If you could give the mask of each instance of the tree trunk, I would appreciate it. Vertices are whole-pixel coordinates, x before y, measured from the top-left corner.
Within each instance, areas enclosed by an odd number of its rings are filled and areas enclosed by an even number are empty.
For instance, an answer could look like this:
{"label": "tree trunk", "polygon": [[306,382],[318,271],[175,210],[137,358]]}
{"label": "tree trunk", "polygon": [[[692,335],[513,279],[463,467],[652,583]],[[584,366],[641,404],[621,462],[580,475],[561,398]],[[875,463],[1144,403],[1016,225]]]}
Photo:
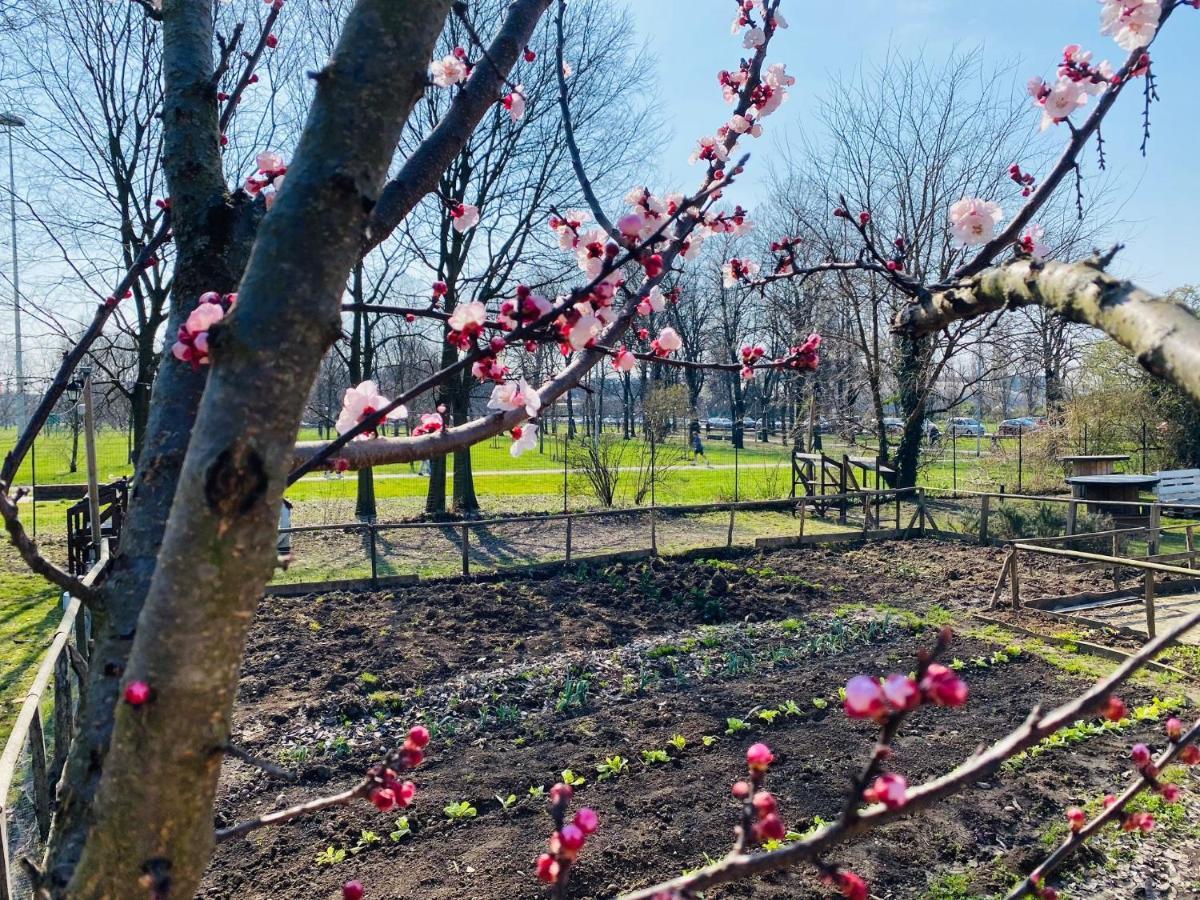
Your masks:
{"label": "tree trunk", "polygon": [[896,347],[899,357],[899,364],[897,373],[900,403],[905,426],[892,463],[897,473],[895,487],[915,487],[918,474],[923,433],[925,398],[924,381],[929,339],[899,335],[896,340]]}
{"label": "tree trunk", "polygon": [[[143,706],[117,704],[110,748],[91,810],[93,824],[66,895],[73,898],[194,897],[213,848],[213,806],[246,637],[260,594],[273,569],[278,511],[306,398],[324,353],[340,331],[339,303],[365,227],[408,113],[424,85],[425,67],[449,9],[449,0],[402,5],[385,0],[359,0],[346,21],[339,47],[317,83],[312,108],[285,188],[260,230],[235,309],[210,336],[214,361],[187,451],[167,527],[155,536],[159,549],[149,592],[136,624],[115,615],[103,623],[102,643],[133,641],[123,680],[148,682],[153,698]],[[175,108],[169,99],[163,115],[203,119],[187,139],[217,145],[215,107],[210,98],[212,7],[207,2],[173,3],[164,7],[165,80],[186,79]],[[205,217],[184,215],[176,229],[212,227]],[[110,706],[118,689],[115,673],[99,676],[108,682]],[[156,396],[156,408],[174,416],[175,408]],[[93,661],[92,672],[109,671],[102,655]],[[168,144],[165,157],[189,149]],[[148,516],[138,514],[137,529],[143,534]]]}

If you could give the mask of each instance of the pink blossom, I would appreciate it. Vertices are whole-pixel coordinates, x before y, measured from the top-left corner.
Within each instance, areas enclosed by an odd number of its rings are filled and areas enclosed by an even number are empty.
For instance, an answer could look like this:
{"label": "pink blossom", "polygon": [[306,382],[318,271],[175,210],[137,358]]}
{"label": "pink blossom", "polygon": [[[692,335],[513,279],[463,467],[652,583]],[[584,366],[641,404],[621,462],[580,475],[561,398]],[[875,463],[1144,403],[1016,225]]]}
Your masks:
{"label": "pink blossom", "polygon": [[486,307],[482,302],[472,301],[468,303],[458,305],[450,315],[447,322],[450,333],[448,341],[461,349],[467,349],[474,338],[481,334],[486,321]]}
{"label": "pink blossom", "polygon": [[355,880],[344,883],[342,890],[342,894],[343,900],[363,900],[365,894],[365,890],[361,881]]}
{"label": "pink blossom", "polygon": [[884,682],[882,690],[886,700],[891,707],[898,711],[905,711],[913,709],[920,705],[921,695],[917,683],[912,679],[900,674],[891,674]]}
{"label": "pink blossom", "polygon": [[900,809],[907,803],[907,781],[903,776],[892,773],[885,773],[877,778],[873,785],[865,790],[863,794],[864,799],[870,803],[882,803],[889,809]]}
{"label": "pink blossom", "polygon": [[468,68],[466,62],[455,55],[448,55],[439,60],[434,61],[430,68],[432,79],[435,85],[442,87],[449,87],[464,81],[468,74]]}
{"label": "pink blossom", "polygon": [[636,356],[622,345],[613,358],[613,368],[619,372],[624,373],[631,372],[636,365]]}
{"label": "pink blossom", "polygon": [[1101,17],[1102,33],[1113,37],[1118,45],[1128,52],[1147,46],[1156,34],[1162,11],[1159,0],[1101,0],[1102,4]]}
{"label": "pink blossom", "polygon": [[539,880],[548,884],[552,884],[556,883],[561,869],[559,862],[551,854],[543,853],[538,858],[536,862],[536,876]]}
{"label": "pink blossom", "polygon": [[538,439],[538,428],[536,424],[526,424],[512,429],[514,441],[510,448],[510,455],[515,458],[520,457],[523,453],[536,447]]}
{"label": "pink blossom", "polygon": [[572,822],[586,835],[592,834],[598,829],[599,823],[597,813],[593,809],[586,807],[582,807],[576,813]]}
{"label": "pink blossom", "polygon": [[597,315],[589,313],[590,314],[581,315],[568,332],[568,342],[572,350],[581,350],[587,347],[602,330],[603,324]]}
{"label": "pink blossom", "polygon": [[1086,823],[1086,816],[1083,810],[1077,807],[1072,807],[1066,810],[1066,815],[1071,831],[1077,832],[1083,828]]}
{"label": "pink blossom", "polygon": [[505,96],[501,102],[503,106],[507,109],[510,115],[511,119],[514,123],[523,118],[526,108],[526,99],[523,85],[517,85],[513,92]]}
{"label": "pink blossom", "polygon": [[568,824],[563,827],[557,836],[562,849],[570,853],[574,853],[581,849],[586,840],[586,836],[580,828],[573,824]]}
{"label": "pink blossom", "polygon": [[1066,120],[1077,109],[1086,105],[1088,94],[1078,82],[1061,77],[1049,90],[1038,104],[1044,110],[1040,128],[1045,130],[1054,124],[1058,124]]}
{"label": "pink blossom", "polygon": [[1102,715],[1110,721],[1118,722],[1126,718],[1128,714],[1128,710],[1126,705],[1120,697],[1113,695],[1107,699]]}
{"label": "pink blossom", "polygon": [[1147,745],[1139,743],[1134,745],[1131,750],[1131,760],[1139,767],[1145,767],[1150,761],[1151,757],[1151,753]]}
{"label": "pink blossom", "polygon": [[1180,789],[1177,784],[1167,783],[1160,788],[1160,794],[1167,803],[1174,803],[1178,802],[1180,795]]}
{"label": "pink blossom", "polygon": [[523,409],[529,418],[536,418],[541,407],[541,398],[537,391],[531,388],[523,377],[519,382],[510,382],[499,384],[494,388],[487,405],[489,409],[508,411]]}
{"label": "pink blossom", "polygon": [[477,225],[480,220],[480,212],[477,206],[469,204],[459,204],[451,210],[452,226],[458,233],[464,233]]}
{"label": "pink blossom", "polygon": [[1035,260],[1040,261],[1044,260],[1050,249],[1043,239],[1045,230],[1043,226],[1035,223],[1028,226],[1022,234],[1019,240],[1019,244],[1022,250]]}
{"label": "pink blossom", "polygon": [[1165,730],[1168,738],[1173,742],[1178,742],[1182,736],[1183,730],[1182,722],[1176,717],[1170,717],[1165,724]]}
{"label": "pink blossom", "polygon": [[271,174],[285,167],[285,162],[284,157],[280,153],[273,151],[265,151],[260,153],[256,157],[256,164],[259,172],[265,174]]}
{"label": "pink blossom", "polygon": [[638,237],[640,233],[645,226],[646,222],[645,218],[639,214],[634,213],[623,216],[617,223],[617,228],[620,233],[627,238],[633,239]]}
{"label": "pink blossom", "polygon": [[850,718],[863,718],[880,719],[888,715],[883,691],[877,679],[860,674],[850,679],[845,688],[844,710]]}
{"label": "pink blossom", "polygon": [[755,837],[760,841],[771,840],[782,840],[787,834],[786,828],[778,814],[773,812],[761,817],[754,826]]}
{"label": "pink blossom", "polygon": [[[374,381],[367,380],[354,387],[348,388],[344,395],[342,409],[336,422],[335,426],[340,435],[350,431],[365,419],[387,406],[391,400],[380,394]],[[402,406],[386,414],[386,419],[397,419],[407,416],[407,410]],[[358,435],[354,440],[363,440],[375,436],[376,432],[372,431]]]}
{"label": "pink blossom", "polygon": [[421,421],[419,425],[413,429],[413,435],[418,436],[437,432],[442,430],[444,426],[443,415],[439,412],[426,413],[421,415]]}
{"label": "pink blossom", "polygon": [[667,356],[681,349],[683,344],[682,339],[674,329],[668,326],[660,331],[658,337],[651,343],[651,348],[654,353],[659,356]]}
{"label": "pink blossom", "polygon": [[1003,215],[1001,207],[994,202],[975,198],[962,198],[950,207],[949,215],[952,234],[958,240],[967,246],[987,243],[994,235],[996,226]]}
{"label": "pink blossom", "polygon": [[747,49],[756,49],[762,46],[766,41],[766,32],[760,27],[755,27],[748,30],[743,38],[743,47]]}
{"label": "pink blossom", "polygon": [[967,701],[968,689],[965,683],[951,670],[940,664],[934,663],[929,665],[920,683],[921,688],[927,700],[939,706],[955,707],[963,705]]}

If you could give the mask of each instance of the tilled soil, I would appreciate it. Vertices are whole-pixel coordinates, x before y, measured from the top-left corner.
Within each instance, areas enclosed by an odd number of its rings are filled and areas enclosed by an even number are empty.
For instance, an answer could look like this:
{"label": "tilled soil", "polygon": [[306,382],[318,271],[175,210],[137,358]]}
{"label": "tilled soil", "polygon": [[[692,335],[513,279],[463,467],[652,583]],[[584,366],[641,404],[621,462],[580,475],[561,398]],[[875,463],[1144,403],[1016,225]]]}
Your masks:
{"label": "tilled soil", "polygon": [[[736,813],[728,787],[742,773],[746,745],[765,739],[778,756],[768,779],[788,826],[800,832],[840,811],[847,781],[872,747],[873,729],[841,714],[836,691],[853,674],[911,670],[916,649],[931,643],[937,627],[987,604],[1000,562],[999,550],[916,540],[843,549],[816,548],[706,560],[652,562],[501,581],[428,583],[388,593],[266,599],[261,606],[244,669],[236,720],[237,742],[298,772],[295,784],[272,780],[238,761],[226,764],[217,827],[351,786],[418,720],[435,732],[429,759],[416,773],[418,801],[407,813],[412,834],[392,840],[397,815],[380,813],[362,801],[222,843],[200,896],[208,898],[334,897],[348,878],[364,880],[370,898],[510,898],[546,896],[531,874],[551,828],[544,806],[528,789],[553,784],[567,768],[587,779],[576,800],[598,810],[602,824],[573,873],[572,897],[602,897],[669,878],[727,850]],[[992,776],[971,792],[858,840],[830,859],[863,873],[876,897],[987,897],[1033,866],[1047,850],[1038,839],[1068,806],[1111,792],[1124,780],[1131,741],[1156,739],[1161,726],[1149,721],[1030,759],[1015,771]],[[1032,705],[1062,703],[1087,683],[1028,652],[963,635],[951,650],[972,693],[962,710],[921,709],[904,729],[889,766],[916,782],[942,773],[1022,721]],[[708,892],[708,897],[827,897],[808,870]],[[1200,851],[1166,829],[1133,846],[1134,860],[1169,840],[1175,894],[1182,898],[1200,875]],[[1086,574],[1062,575],[1051,564],[1026,572],[1021,587],[1031,595],[1072,593],[1094,587]],[[1125,867],[1112,873],[1112,897],[1133,896],[1148,869]],[[600,783],[595,766],[615,754],[629,761],[623,774]],[[452,823],[442,807],[468,799],[478,815]],[[347,850],[343,861],[319,866],[316,855],[330,847]],[[1126,691],[1131,706],[1151,701],[1149,686]],[[643,750],[666,750],[667,762],[643,762]],[[929,894],[961,881],[967,892]],[[728,735],[730,717],[750,727]],[[769,724],[757,713],[782,708]]]}

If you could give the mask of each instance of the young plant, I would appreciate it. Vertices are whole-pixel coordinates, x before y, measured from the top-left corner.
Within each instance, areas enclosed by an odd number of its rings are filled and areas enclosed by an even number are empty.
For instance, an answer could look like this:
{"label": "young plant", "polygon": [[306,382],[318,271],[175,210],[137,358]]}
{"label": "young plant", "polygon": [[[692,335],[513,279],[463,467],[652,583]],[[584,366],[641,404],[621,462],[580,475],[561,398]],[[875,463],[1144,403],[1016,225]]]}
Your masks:
{"label": "young plant", "polygon": [[468,801],[464,800],[454,803],[452,803],[444,807],[444,812],[449,819],[453,821],[459,821],[474,818],[478,815],[478,810]]}
{"label": "young plant", "polygon": [[545,794],[545,789],[544,785],[538,785],[534,786],[530,786],[527,791],[529,798],[536,800],[540,800],[544,798]]}
{"label": "young plant", "polygon": [[725,731],[725,735],[734,735],[745,730],[749,730],[750,725],[743,720],[733,717],[731,717],[726,720],[727,727]]}
{"label": "young plant", "polygon": [[563,771],[561,774],[562,781],[570,787],[574,788],[582,786],[586,784],[586,779],[581,776],[576,775],[573,771],[568,769]]}
{"label": "young plant", "polygon": [[396,828],[390,834],[390,839],[394,842],[398,842],[413,835],[409,820],[407,816],[401,816],[396,821]]}
{"label": "young plant", "polygon": [[641,756],[644,764],[650,766],[660,764],[665,764],[670,762],[670,756],[665,750],[659,749],[646,749],[641,751]]}
{"label": "young plant", "polygon": [[794,700],[786,700],[778,708],[781,713],[788,717],[799,716],[802,714],[802,710]]}
{"label": "young plant", "polygon": [[685,748],[687,744],[686,738],[680,734],[676,734],[669,739],[668,743],[678,751],[682,752]]}
{"label": "young plant", "polygon": [[757,712],[756,716],[770,726],[780,714],[780,710],[776,709],[765,709]]}
{"label": "young plant", "polygon": [[718,739],[715,735],[704,735],[701,739],[702,745],[707,748],[708,748],[714,745]]}
{"label": "young plant", "polygon": [[597,765],[596,769],[598,773],[598,781],[605,781],[623,774],[627,771],[628,765],[628,760],[619,755],[615,755],[610,757],[605,757],[604,761]]}
{"label": "young plant", "polygon": [[345,848],[336,848],[329,846],[326,850],[322,851],[316,855],[315,861],[318,866],[332,866],[344,862],[347,856],[347,852]]}
{"label": "young plant", "polygon": [[507,812],[509,810],[518,803],[518,798],[516,794],[510,794],[506,796],[498,794],[495,797],[500,804],[503,811]]}

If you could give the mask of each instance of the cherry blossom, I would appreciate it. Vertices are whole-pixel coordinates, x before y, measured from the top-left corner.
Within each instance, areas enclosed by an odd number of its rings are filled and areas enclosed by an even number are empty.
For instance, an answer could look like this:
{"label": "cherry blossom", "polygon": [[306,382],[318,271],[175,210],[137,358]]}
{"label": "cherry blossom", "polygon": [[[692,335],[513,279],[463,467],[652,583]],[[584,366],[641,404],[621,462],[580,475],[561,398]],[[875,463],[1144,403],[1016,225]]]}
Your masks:
{"label": "cherry blossom", "polygon": [[151,697],[151,688],[146,681],[136,680],[129,683],[124,689],[123,696],[126,703],[132,706],[137,707],[142,705],[149,701]]}
{"label": "cherry blossom", "polygon": [[638,313],[643,316],[648,315],[652,312],[659,313],[663,312],[666,306],[667,298],[659,286],[655,286],[639,303],[637,307]]}
{"label": "cherry blossom", "polygon": [[1065,78],[1060,78],[1054,85],[1050,87],[1040,101],[1034,101],[1044,110],[1040,128],[1044,131],[1051,126],[1066,121],[1073,112],[1087,103],[1087,93],[1079,83]]}
{"label": "cherry blossom", "polygon": [[523,84],[518,84],[514,90],[503,98],[501,102],[505,109],[507,109],[513,122],[517,122],[523,118],[526,108],[526,98]]}
{"label": "cherry blossom", "polygon": [[613,358],[612,365],[615,370],[622,373],[628,373],[632,371],[636,365],[637,361],[635,355],[622,345]]}
{"label": "cherry blossom", "polygon": [[1113,722],[1118,722],[1128,717],[1128,709],[1126,704],[1121,698],[1114,695],[1108,698],[1102,713],[1105,718]]}
{"label": "cherry blossom", "polygon": [[713,161],[726,161],[728,157],[728,150],[723,142],[713,136],[706,136],[699,139],[697,146],[689,158],[690,163],[694,164],[700,160]]}
{"label": "cherry blossom", "polygon": [[773,754],[768,745],[760,742],[752,745],[748,748],[746,755],[747,763],[751,771],[760,773],[764,772],[775,759]]}
{"label": "cherry blossom", "polygon": [[934,663],[929,665],[920,683],[921,690],[928,701],[940,706],[957,707],[966,703],[968,694],[967,686],[954,672],[941,664]]}
{"label": "cherry blossom", "polygon": [[722,268],[723,282],[724,287],[733,287],[740,281],[753,279],[760,272],[760,266],[755,260],[733,258],[724,264]]}
{"label": "cherry blossom", "polygon": [[431,76],[435,85],[445,88],[464,82],[469,73],[469,68],[465,61],[456,55],[449,55],[433,62],[430,68]]}
{"label": "cherry blossom", "polygon": [[[343,406],[335,425],[337,431],[342,434],[351,430],[363,421],[391,403],[391,400],[380,394],[374,381],[366,380],[355,387],[347,388],[343,400]],[[408,416],[405,407],[401,406],[385,415],[387,419],[399,419]],[[355,440],[362,440],[377,436],[373,430],[356,436]]]}
{"label": "cherry blossom", "polygon": [[1162,9],[1159,0],[1102,0],[1101,19],[1102,33],[1113,37],[1118,45],[1126,51],[1132,51],[1145,46],[1154,38],[1161,16]]}
{"label": "cherry blossom", "polygon": [[459,203],[453,206],[450,211],[453,228],[460,233],[464,233],[477,225],[480,220],[480,212],[477,206]]}
{"label": "cherry blossom", "polygon": [[567,250],[575,249],[580,241],[580,229],[592,220],[591,212],[583,210],[573,209],[567,211],[562,218],[552,216],[549,222],[551,229],[555,231],[559,238],[560,249]]}
{"label": "cherry blossom", "polygon": [[883,684],[882,690],[887,703],[894,709],[898,711],[907,711],[915,708],[920,704],[921,696],[919,688],[915,680],[906,676],[898,674],[889,675]]}
{"label": "cherry blossom", "polygon": [[654,354],[661,357],[667,356],[681,348],[683,343],[681,338],[675,330],[668,325],[660,331],[658,336],[655,340],[651,342],[651,349]]}
{"label": "cherry blossom", "polygon": [[950,207],[949,215],[952,234],[959,241],[968,246],[982,244],[992,239],[995,233],[996,226],[1003,215],[1002,209],[997,203],[976,198],[962,198]]}
{"label": "cherry blossom", "polygon": [[444,426],[443,414],[444,412],[444,407],[439,407],[439,410],[435,412],[422,414],[420,424],[413,429],[412,434],[417,436],[434,433],[442,430]]}
{"label": "cherry blossom", "polygon": [[533,294],[530,288],[524,285],[518,285],[515,300],[507,300],[502,303],[497,319],[501,326],[510,330],[515,329],[519,323],[528,324],[537,321],[551,311],[552,305],[547,299]]}
{"label": "cherry blossom", "polygon": [[1024,230],[1018,242],[1022,251],[1037,261],[1044,260],[1049,252],[1049,246],[1043,241],[1045,229],[1041,224],[1032,223]]}
{"label": "cherry blossom", "polygon": [[495,356],[485,356],[474,363],[472,367],[472,375],[481,382],[493,381],[499,384],[503,383],[510,372],[509,367],[500,363]]}
{"label": "cherry blossom", "polygon": [[448,318],[447,325],[450,331],[447,338],[448,342],[462,350],[466,350],[470,348],[474,339],[481,334],[486,320],[486,307],[482,302],[476,301],[458,305]]}
{"label": "cherry blossom", "polygon": [[510,448],[510,455],[515,458],[519,457],[525,452],[537,446],[538,428],[536,424],[526,424],[512,429],[512,434],[514,441]]}
{"label": "cherry blossom", "polygon": [[520,409],[524,409],[528,418],[536,418],[541,407],[541,397],[523,378],[518,382],[506,382],[495,387],[487,404],[487,408],[503,411],[510,411]]}
{"label": "cherry blossom", "polygon": [[179,360],[190,364],[194,370],[210,363],[209,348],[209,330],[224,318],[227,308],[231,307],[236,299],[236,294],[230,294],[223,297],[215,292],[207,292],[199,298],[198,304],[178,331],[176,341],[172,347],[172,354]]}
{"label": "cherry blossom", "polygon": [[365,893],[365,889],[361,881],[353,880],[343,884],[342,892],[343,900],[363,900]]}
{"label": "cherry blossom", "polygon": [[787,366],[793,369],[815,371],[818,367],[820,359],[819,350],[822,343],[822,336],[817,333],[811,333],[802,345],[789,348],[789,354]]}

